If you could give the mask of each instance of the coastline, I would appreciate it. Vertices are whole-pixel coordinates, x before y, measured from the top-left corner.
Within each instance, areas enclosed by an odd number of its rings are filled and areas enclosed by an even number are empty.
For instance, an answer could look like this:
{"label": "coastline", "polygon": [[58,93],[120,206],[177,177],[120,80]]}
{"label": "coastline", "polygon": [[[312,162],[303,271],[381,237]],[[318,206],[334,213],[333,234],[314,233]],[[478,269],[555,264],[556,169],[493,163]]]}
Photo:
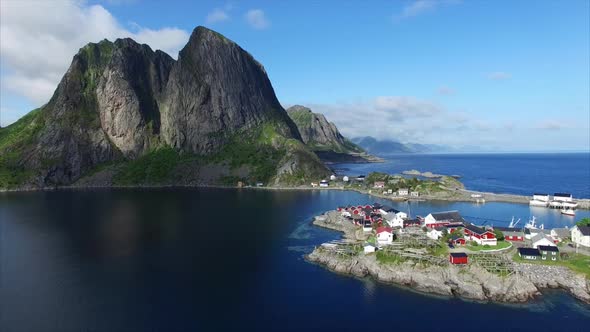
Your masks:
{"label": "coastline", "polygon": [[[583,276],[561,266],[549,266],[521,263],[515,263],[516,273],[506,276],[499,276],[473,264],[463,267],[456,266],[451,264],[441,265],[422,263],[410,260],[393,264],[379,262],[375,254],[343,255],[319,246],[314,249],[311,253],[305,256],[306,260],[334,272],[345,275],[363,278],[370,277],[380,282],[408,288],[421,293],[463,298],[469,300],[504,303],[522,303],[540,297],[544,289],[562,289],[586,304],[590,304],[590,281]],[[314,219],[312,225],[341,232],[343,241],[358,241],[357,234],[353,225],[335,222],[335,217],[328,212]]]}
{"label": "coastline", "polygon": [[[397,202],[412,201],[437,201],[460,202],[471,202],[475,204],[484,204],[487,202],[499,202],[529,205],[530,197],[518,195],[474,191],[466,189],[458,189],[454,191],[448,191],[441,195],[432,196],[428,195],[423,195],[417,198],[390,196],[384,195],[367,190],[351,187],[335,186],[322,188],[307,186],[298,186],[294,187],[288,186],[241,187],[219,185],[197,184],[165,184],[163,185],[131,185],[127,186],[115,185],[78,185],[47,187],[40,188],[36,187],[11,189],[0,188],[0,193],[13,192],[48,191],[66,189],[145,189],[172,188],[205,188],[238,189],[273,190],[299,190],[303,191],[322,190],[330,190],[351,191]],[[590,210],[590,199],[583,198],[577,200],[578,204],[578,209]],[[481,195],[480,199],[486,199],[483,203],[470,196],[473,194]]]}

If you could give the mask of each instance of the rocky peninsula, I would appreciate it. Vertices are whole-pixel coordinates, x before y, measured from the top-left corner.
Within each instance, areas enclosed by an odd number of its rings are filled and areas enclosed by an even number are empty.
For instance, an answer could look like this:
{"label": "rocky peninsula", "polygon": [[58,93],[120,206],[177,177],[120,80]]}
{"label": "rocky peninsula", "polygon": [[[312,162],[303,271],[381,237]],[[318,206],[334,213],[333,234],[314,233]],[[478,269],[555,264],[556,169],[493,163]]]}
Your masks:
{"label": "rocky peninsula", "polygon": [[[407,287],[420,292],[446,296],[454,296],[470,300],[515,303],[528,301],[542,295],[542,289],[559,288],[568,292],[578,299],[586,303],[590,303],[590,281],[582,275],[573,272],[566,267],[558,266],[548,266],[513,262],[515,273],[508,275],[500,275],[490,272],[475,263],[464,266],[457,266],[450,264],[431,264],[410,259],[396,262],[382,262],[375,253],[366,254],[360,253],[347,255],[320,245],[305,258],[309,261],[321,265],[334,272],[357,277],[371,277],[381,282]],[[315,218],[314,225],[342,232],[344,241],[350,243],[363,240],[362,232],[350,223],[342,222],[337,212],[332,211]]]}

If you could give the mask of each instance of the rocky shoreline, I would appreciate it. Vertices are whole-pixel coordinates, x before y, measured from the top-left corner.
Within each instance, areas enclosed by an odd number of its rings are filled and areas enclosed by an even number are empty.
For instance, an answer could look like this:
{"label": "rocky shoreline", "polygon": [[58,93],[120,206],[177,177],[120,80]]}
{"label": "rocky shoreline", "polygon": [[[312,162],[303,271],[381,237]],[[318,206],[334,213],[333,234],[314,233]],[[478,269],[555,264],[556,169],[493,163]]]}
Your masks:
{"label": "rocky shoreline", "polygon": [[[378,262],[375,254],[350,256],[344,256],[318,246],[313,252],[305,257],[308,261],[322,266],[334,272],[357,277],[371,277],[381,282],[407,287],[423,293],[459,297],[464,299],[491,302],[519,303],[528,301],[542,295],[542,290],[549,288],[559,288],[565,290],[581,301],[590,304],[590,281],[583,276],[575,273],[565,267],[516,263],[517,273],[509,276],[501,276],[491,273],[476,265],[460,266],[451,265],[441,266],[406,261],[402,263],[392,264]],[[358,240],[354,225],[350,227],[345,224],[334,222],[327,213],[313,221],[314,225],[343,232],[343,239],[348,240]]]}
{"label": "rocky shoreline", "polygon": [[[247,187],[239,189],[274,190],[330,190],[353,191],[372,196],[393,201],[407,201],[405,200],[463,202],[467,202],[478,203],[470,194],[479,194],[487,202],[499,202],[521,204],[529,204],[530,197],[508,194],[501,194],[463,190],[459,190],[443,195],[423,195],[419,198],[397,197],[393,197],[355,188],[338,187],[316,188],[309,186],[299,186],[295,187],[283,186],[271,186],[267,187]],[[39,188],[34,186],[12,189],[8,189],[0,188],[0,192],[44,191],[62,189],[96,189],[139,188],[141,189],[150,188],[236,188],[235,186],[214,185],[200,184],[175,184],[153,185],[130,185],[126,186],[118,185],[80,185],[75,184],[68,186],[62,186]],[[590,210],[590,199],[578,199],[578,209]]]}

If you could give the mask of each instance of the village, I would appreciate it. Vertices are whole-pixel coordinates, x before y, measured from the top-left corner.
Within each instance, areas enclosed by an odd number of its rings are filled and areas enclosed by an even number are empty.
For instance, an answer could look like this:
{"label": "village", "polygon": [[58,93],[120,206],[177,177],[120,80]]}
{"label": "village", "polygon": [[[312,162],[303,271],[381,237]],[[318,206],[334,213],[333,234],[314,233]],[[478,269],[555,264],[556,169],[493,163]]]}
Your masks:
{"label": "village", "polygon": [[[321,244],[307,257],[311,261],[317,262],[337,271],[357,275],[374,274],[378,279],[388,275],[387,280],[398,283],[407,283],[419,288],[420,280],[432,283],[426,271],[433,269],[433,274],[446,281],[434,285],[430,284],[428,292],[443,294],[447,292],[453,294],[473,291],[464,289],[473,283],[460,281],[470,273],[472,279],[481,280],[482,289],[489,287],[490,279],[497,278],[495,288],[498,293],[491,299],[503,301],[524,301],[533,296],[529,285],[544,287],[558,287],[569,289],[572,294],[586,302],[590,302],[590,292],[587,281],[590,277],[590,225],[576,225],[570,228],[542,229],[532,220],[520,227],[511,223],[510,227],[477,225],[468,221],[457,211],[432,212],[425,216],[410,217],[407,213],[387,205],[374,203],[342,206],[315,218],[312,224],[344,232],[343,239]],[[488,295],[471,295],[465,296],[480,299],[490,299]]]}
{"label": "village", "polygon": [[[561,228],[545,229],[537,227],[533,219],[523,227],[478,226],[465,220],[458,211],[433,212],[424,217],[409,218],[407,213],[395,209],[389,206],[376,203],[373,204],[352,206],[341,206],[336,209],[340,222],[356,226],[358,231],[362,230],[363,235],[357,238],[366,240],[363,243],[363,253],[370,254],[394,245],[396,239],[402,238],[408,234],[413,234],[416,238],[422,237],[423,242],[437,245],[442,248],[439,253],[448,251],[450,264],[469,264],[469,253],[504,253],[515,249],[520,260],[531,261],[555,261],[568,258],[567,252],[572,252],[575,247],[577,253],[587,253],[590,249],[590,226],[580,226],[576,225],[571,228]],[[560,253],[560,247],[570,249]],[[564,243],[568,242],[569,246],[563,247]]]}

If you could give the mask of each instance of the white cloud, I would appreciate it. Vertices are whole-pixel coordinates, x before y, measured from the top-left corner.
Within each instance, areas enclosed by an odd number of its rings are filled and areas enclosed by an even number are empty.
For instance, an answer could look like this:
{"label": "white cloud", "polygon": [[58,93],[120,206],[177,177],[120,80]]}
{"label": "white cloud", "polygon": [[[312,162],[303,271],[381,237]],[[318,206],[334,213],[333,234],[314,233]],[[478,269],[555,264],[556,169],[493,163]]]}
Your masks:
{"label": "white cloud", "polygon": [[562,121],[564,120],[546,119],[548,120],[541,121],[536,124],[534,128],[536,129],[554,131],[571,128],[573,126],[567,122]]}
{"label": "white cloud", "polygon": [[266,17],[265,12],[259,9],[253,9],[248,11],[247,11],[245,15],[245,18],[249,25],[255,29],[261,30],[266,28],[270,26],[270,22]]}
{"label": "white cloud", "polygon": [[488,78],[492,80],[505,80],[511,78],[512,76],[511,74],[506,72],[499,71],[497,72],[492,72],[487,75]]}
{"label": "white cloud", "polygon": [[[37,106],[47,102],[77,51],[88,42],[97,42],[105,38],[113,41],[117,38],[130,37],[141,43],[146,43],[154,49],[160,49],[175,57],[182,46],[187,42],[189,35],[186,31],[177,28],[167,27],[156,30],[138,26],[132,32],[124,28],[110,12],[100,5],[88,5],[83,2],[75,1],[56,0],[34,2],[0,1],[0,48],[3,73],[1,79],[3,93],[24,96]],[[30,110],[22,110],[23,114]]]}
{"label": "white cloud", "polygon": [[217,8],[216,8],[208,14],[206,18],[206,23],[208,24],[212,24],[226,21],[230,19],[230,17],[227,11],[223,9]]}

